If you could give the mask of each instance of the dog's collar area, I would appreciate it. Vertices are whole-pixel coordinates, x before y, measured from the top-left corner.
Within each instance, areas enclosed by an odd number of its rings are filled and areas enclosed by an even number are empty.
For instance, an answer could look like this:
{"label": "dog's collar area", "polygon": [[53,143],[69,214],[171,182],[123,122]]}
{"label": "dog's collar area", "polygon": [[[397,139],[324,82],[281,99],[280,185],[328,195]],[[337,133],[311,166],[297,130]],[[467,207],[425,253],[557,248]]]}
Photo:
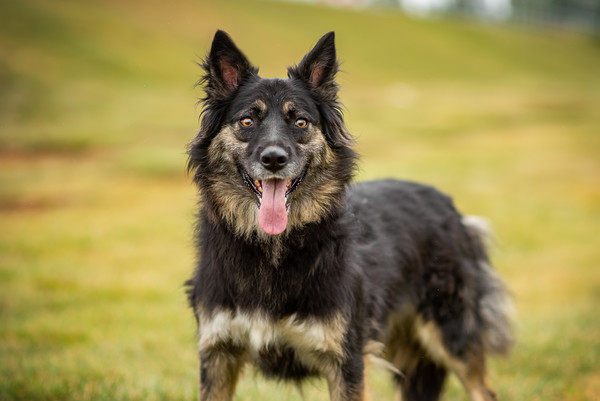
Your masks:
{"label": "dog's collar area", "polygon": [[[262,185],[262,180],[254,179],[246,172],[243,168],[239,167],[239,171],[245,184],[257,197],[257,198],[259,208],[262,201],[263,190]],[[294,179],[288,179],[286,185],[286,190],[285,197],[287,202],[291,193],[296,190],[307,174],[307,169],[304,172]],[[290,206],[286,202],[286,207]]]}

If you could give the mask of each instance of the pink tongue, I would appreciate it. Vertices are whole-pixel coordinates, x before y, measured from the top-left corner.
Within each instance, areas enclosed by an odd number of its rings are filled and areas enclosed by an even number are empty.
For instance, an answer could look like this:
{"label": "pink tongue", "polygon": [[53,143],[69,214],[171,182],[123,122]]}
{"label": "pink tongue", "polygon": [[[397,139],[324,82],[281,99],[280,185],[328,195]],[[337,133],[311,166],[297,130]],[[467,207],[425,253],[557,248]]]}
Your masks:
{"label": "pink tongue", "polygon": [[280,179],[270,179],[262,181],[262,201],[260,206],[258,219],[261,229],[268,234],[275,235],[282,233],[285,229],[287,224],[287,213],[285,204],[286,180]]}

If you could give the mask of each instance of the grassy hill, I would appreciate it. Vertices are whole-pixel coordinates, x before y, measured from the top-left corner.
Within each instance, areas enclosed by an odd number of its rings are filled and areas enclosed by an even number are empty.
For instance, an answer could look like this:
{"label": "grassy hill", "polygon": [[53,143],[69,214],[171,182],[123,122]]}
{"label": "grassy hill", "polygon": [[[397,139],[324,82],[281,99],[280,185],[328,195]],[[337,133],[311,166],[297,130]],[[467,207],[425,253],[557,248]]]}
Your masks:
{"label": "grassy hill", "polygon": [[[192,233],[196,194],[185,172],[185,146],[197,131],[200,89],[193,86],[201,73],[195,63],[205,55],[216,28],[227,30],[264,76],[284,76],[287,65],[297,63],[323,33],[334,29],[343,71],[339,77],[347,120],[362,157],[357,180],[391,176],[429,182],[452,194],[462,212],[488,216],[498,236],[492,259],[514,293],[518,344],[510,358],[492,362],[491,381],[503,400],[585,401],[600,398],[600,280],[598,238],[600,223],[600,46],[597,40],[567,32],[548,31],[447,20],[416,20],[388,10],[355,11],[283,2],[185,0],[173,3],[146,1],[51,2],[25,0],[0,3],[0,313],[0,400],[189,400],[197,397],[195,322],[187,307],[182,284],[193,269]],[[297,389],[268,382],[248,371],[240,386],[236,400],[302,400]],[[373,400],[394,399],[386,373],[373,368],[368,375]],[[305,400],[327,400],[325,384],[318,381],[304,387]],[[445,400],[467,400],[459,384],[452,378],[446,391]]]}

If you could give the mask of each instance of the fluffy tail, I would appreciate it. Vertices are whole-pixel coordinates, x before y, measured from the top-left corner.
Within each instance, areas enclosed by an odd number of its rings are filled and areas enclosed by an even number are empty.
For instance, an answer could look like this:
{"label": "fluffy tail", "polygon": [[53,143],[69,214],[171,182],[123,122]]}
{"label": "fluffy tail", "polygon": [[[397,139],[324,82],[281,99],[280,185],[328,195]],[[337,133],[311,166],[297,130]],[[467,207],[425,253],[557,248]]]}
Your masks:
{"label": "fluffy tail", "polygon": [[[497,273],[490,264],[486,256],[479,260],[480,270],[482,274],[481,287],[480,286],[482,296],[479,304],[480,314],[483,325],[483,344],[488,353],[496,355],[504,355],[509,351],[514,343],[514,339],[511,322],[511,318],[514,313],[514,308],[512,300],[505,285]],[[472,239],[481,245],[484,255],[486,254],[485,249],[490,243],[493,238],[486,219],[476,216],[465,216],[462,221]]]}

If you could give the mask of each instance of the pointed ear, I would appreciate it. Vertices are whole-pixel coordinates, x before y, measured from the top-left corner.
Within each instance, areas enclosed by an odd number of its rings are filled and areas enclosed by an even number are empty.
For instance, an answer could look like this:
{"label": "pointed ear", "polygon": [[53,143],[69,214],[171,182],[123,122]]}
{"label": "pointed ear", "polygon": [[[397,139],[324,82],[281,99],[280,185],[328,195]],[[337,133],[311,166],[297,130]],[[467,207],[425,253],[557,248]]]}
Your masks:
{"label": "pointed ear", "polygon": [[228,34],[222,30],[218,30],[214,37],[209,55],[205,60],[202,66],[205,70],[206,74],[203,79],[206,84],[206,90],[208,97],[224,98],[228,96],[239,87],[240,84],[251,75],[257,75],[258,69],[252,66],[244,55],[236,46]]}
{"label": "pointed ear", "polygon": [[312,50],[308,52],[297,66],[288,68],[288,78],[304,81],[311,90],[311,95],[317,100],[319,110],[322,120],[322,126],[323,132],[330,146],[335,149],[353,145],[353,137],[345,127],[340,103],[337,96],[338,88],[335,78],[339,66],[336,58],[335,39],[335,32],[329,32],[319,40]]}
{"label": "pointed ear", "polygon": [[334,79],[338,69],[338,63],[336,58],[335,39],[335,34],[333,31],[324,35],[317,43],[311,51],[307,53],[297,67],[288,68],[288,77],[301,79],[308,83],[311,88],[316,89],[331,89],[331,84],[335,84]]}

